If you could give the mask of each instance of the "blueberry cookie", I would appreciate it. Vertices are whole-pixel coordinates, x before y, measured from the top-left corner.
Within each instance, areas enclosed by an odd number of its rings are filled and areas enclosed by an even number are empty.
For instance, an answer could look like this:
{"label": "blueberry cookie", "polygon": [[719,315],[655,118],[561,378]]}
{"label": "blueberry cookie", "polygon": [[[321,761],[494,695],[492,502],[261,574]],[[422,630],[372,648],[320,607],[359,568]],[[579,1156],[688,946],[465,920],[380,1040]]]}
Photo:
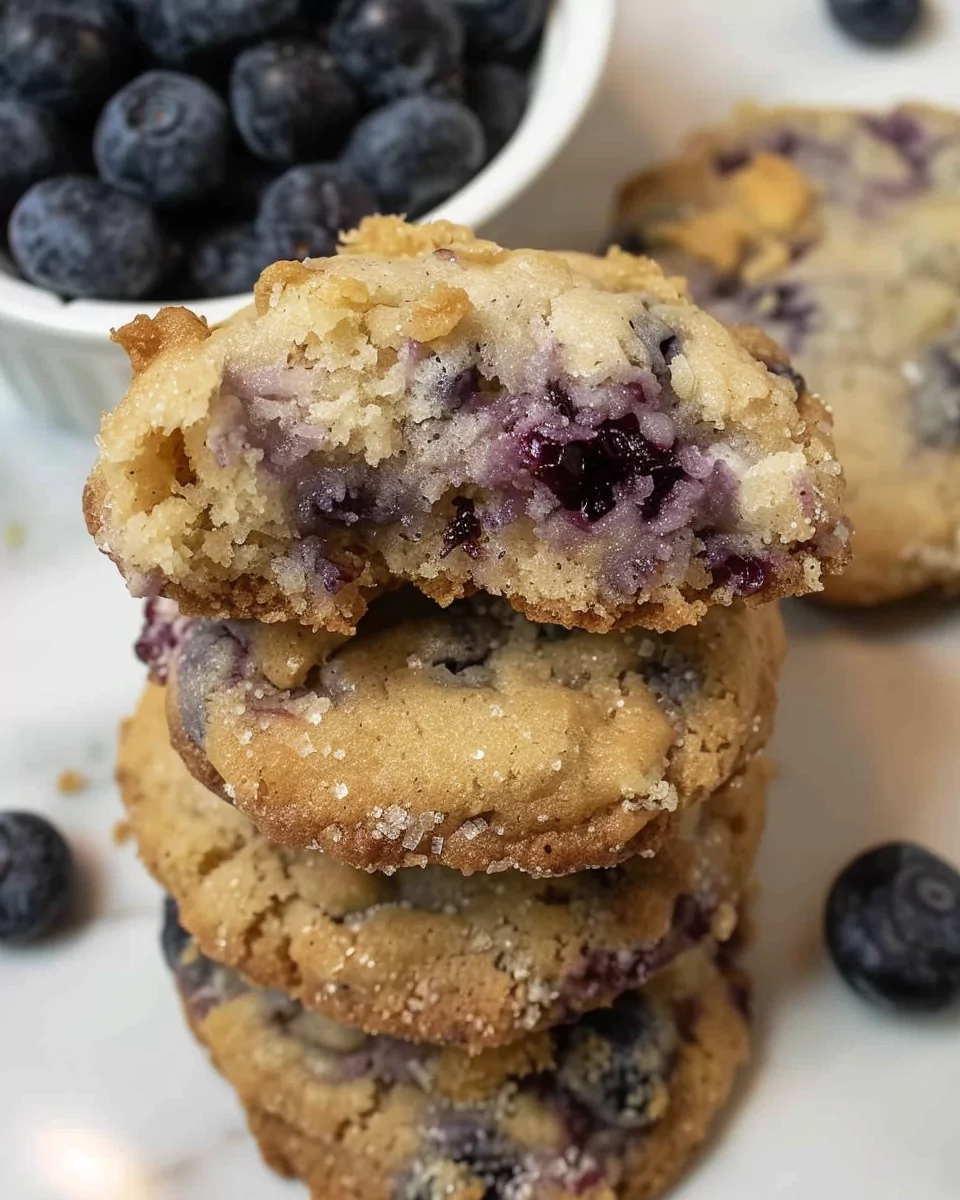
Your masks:
{"label": "blueberry cookie", "polygon": [[646,1200],[657,1195],[678,1176],[728,1096],[737,1071],[748,1055],[748,1027],[742,1010],[743,982],[726,978],[703,951],[682,958],[641,992],[628,992],[612,1006],[552,1032],[532,1035],[517,1044],[471,1057],[460,1050],[419,1047],[389,1038],[375,1038],[307,1011],[281,993],[250,989],[237,975],[201,955],[171,916],[163,938],[190,1025],[244,1104],[267,1161],[285,1174],[301,1177],[319,1200],[574,1200]]}
{"label": "blueberry cookie", "polygon": [[140,649],[169,670],[168,713],[174,743],[197,778],[245,812],[270,840],[285,846],[323,851],[355,867],[381,870],[438,863],[466,872],[515,870],[553,876],[613,864],[657,845],[670,830],[671,816],[718,789],[767,743],[784,636],[776,607],[713,609],[700,625],[661,636],[633,630],[603,636],[533,623],[500,600],[480,595],[440,609],[411,590],[379,599],[355,637],[311,632],[298,625],[195,619],[180,628],[176,647],[162,658],[171,634],[167,601],[153,605]]}
{"label": "blueberry cookie", "polygon": [[960,115],[909,105],[884,114],[807,110],[741,110],[726,127],[694,138],[677,160],[632,182],[623,193],[620,211],[621,239],[649,248],[669,268],[687,273],[694,297],[724,321],[757,323],[785,347],[812,388],[824,394],[834,413],[837,450],[848,478],[847,507],[854,530],[852,565],[843,575],[827,581],[826,598],[844,604],[874,604],[929,590],[960,593]]}
{"label": "blueberry cookie", "polygon": [[162,689],[151,684],[122,736],[117,776],[144,864],[178,903],[181,921],[205,951],[260,985],[280,989],[330,1018],[371,1032],[479,1049],[515,1041],[522,1034],[565,1022],[643,984],[685,950],[707,939],[726,940],[734,932],[737,903],[750,871],[762,829],[767,765],[760,760],[692,813],[686,827],[652,859],[634,858],[620,867],[541,882],[516,872],[465,878],[444,867],[402,869],[391,876],[359,872],[317,852],[285,850],[266,841],[249,820],[194,781],[168,743]]}
{"label": "blueberry cookie", "polygon": [[193,615],[298,622],[336,632],[352,632],[373,594],[398,581],[409,581],[443,605],[479,590],[499,595],[534,619],[600,632],[637,625],[665,631],[699,620],[709,607],[816,591],[846,557],[846,531],[840,511],[841,477],[824,408],[753,344],[694,307],[680,281],[667,279],[653,262],[614,250],[607,258],[506,250],[447,223],[412,228],[395,218],[368,218],[335,258],[275,264],[259,280],[256,309],[212,331],[184,308],[138,319],[119,334],[136,376],[120,408],[104,418],[98,461],[84,502],[90,530],[139,594],[170,596]]}

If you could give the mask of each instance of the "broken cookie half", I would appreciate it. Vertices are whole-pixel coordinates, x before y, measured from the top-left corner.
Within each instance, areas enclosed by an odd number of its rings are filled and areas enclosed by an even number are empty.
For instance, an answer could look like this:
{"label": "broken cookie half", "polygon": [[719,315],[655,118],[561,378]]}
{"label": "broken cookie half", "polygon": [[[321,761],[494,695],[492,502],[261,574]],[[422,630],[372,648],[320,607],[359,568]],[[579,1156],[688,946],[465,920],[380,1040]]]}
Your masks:
{"label": "broken cookie half", "polygon": [[103,422],[99,459],[85,492],[88,526],[137,594],[170,596],[189,614],[288,621],[349,634],[375,594],[407,581],[443,605],[480,590],[500,596],[533,619],[600,632],[637,625],[663,631],[697,622],[711,606],[809,593],[846,561],[848,533],[841,509],[842,477],[824,407],[802,387],[779,347],[753,329],[729,329],[693,305],[681,280],[666,278],[653,261],[614,250],[604,258],[501,248],[449,223],[412,227],[393,217],[367,219],[333,258],[274,265],[259,280],[255,306],[213,330],[182,308],[138,320],[118,333],[136,373],[126,398]]}

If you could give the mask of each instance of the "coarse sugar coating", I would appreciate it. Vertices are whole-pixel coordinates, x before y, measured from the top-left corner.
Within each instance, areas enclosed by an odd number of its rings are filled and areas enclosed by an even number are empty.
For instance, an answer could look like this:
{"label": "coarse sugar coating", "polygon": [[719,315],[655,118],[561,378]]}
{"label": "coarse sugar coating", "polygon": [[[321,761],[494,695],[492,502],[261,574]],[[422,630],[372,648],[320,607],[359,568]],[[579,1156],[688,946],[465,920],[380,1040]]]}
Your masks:
{"label": "coarse sugar coating", "polygon": [[471,1058],[460,1050],[419,1047],[387,1038],[373,1038],[310,1013],[280,993],[249,989],[237,975],[204,958],[175,925],[167,924],[164,941],[190,1025],[244,1105],[267,1162],[282,1173],[304,1179],[317,1200],[559,1200],[651,1200],[676,1179],[707,1132],[748,1053],[748,1027],[742,1009],[743,979],[726,977],[703,951],[685,956],[640,992],[625,993],[613,1008],[592,1013],[577,1023]]}
{"label": "coarse sugar coating", "polygon": [[99,459],[84,497],[88,526],[138,594],[171,596],[190,614],[293,621],[335,632],[351,632],[375,593],[404,580],[444,604],[479,590],[502,596],[532,618],[600,632],[637,625],[665,631],[699,620],[710,606],[812,592],[845,561],[847,532],[840,508],[842,481],[824,408],[797,384],[779,348],[756,333],[727,329],[691,304],[681,280],[667,279],[652,261],[613,250],[606,258],[502,248],[446,223],[416,227],[384,217],[367,219],[335,258],[275,264],[259,280],[256,307],[212,331],[184,308],[138,319],[118,334],[136,374],[125,400],[103,421]]}
{"label": "coarse sugar coating", "polygon": [[437,863],[468,872],[515,869],[552,876],[616,863],[662,843],[678,814],[718,789],[767,743],[784,643],[777,607],[713,609],[700,625],[661,635],[635,629],[601,636],[528,621],[503,601],[480,595],[442,609],[411,590],[382,597],[352,637],[307,631],[301,626],[196,619],[183,625],[168,601],[152,603],[140,652],[168,676],[167,705],[173,742],[196,777],[237,806],[276,844],[323,851],[356,867],[386,870]]}
{"label": "coarse sugar coating", "polygon": [[287,851],[268,842],[248,819],[194,781],[168,743],[162,689],[151,684],[122,735],[117,777],[141,858],[178,905],[180,920],[204,952],[263,986],[279,989],[326,1017],[378,1034],[462,1046],[472,1051],[509,1042],[611,1003],[622,993],[641,986],[690,947],[708,939],[725,940],[734,933],[738,900],[746,884],[762,831],[767,764],[759,760],[691,813],[683,828],[651,860],[637,857],[617,868],[540,881],[516,872],[464,877],[446,867],[404,868],[389,876],[358,871],[316,851]]}
{"label": "coarse sugar coating", "polygon": [[759,324],[789,351],[795,368],[827,400],[834,415],[837,451],[848,481],[846,505],[853,528],[853,560],[844,574],[826,580],[826,600],[853,605],[875,604],[930,590],[950,595],[960,593],[960,114],[916,104],[881,112],[822,109],[740,109],[726,125],[694,137],[674,160],[635,179],[622,193],[617,235],[627,244],[641,244],[673,270],[684,272],[696,301],[724,320]]}

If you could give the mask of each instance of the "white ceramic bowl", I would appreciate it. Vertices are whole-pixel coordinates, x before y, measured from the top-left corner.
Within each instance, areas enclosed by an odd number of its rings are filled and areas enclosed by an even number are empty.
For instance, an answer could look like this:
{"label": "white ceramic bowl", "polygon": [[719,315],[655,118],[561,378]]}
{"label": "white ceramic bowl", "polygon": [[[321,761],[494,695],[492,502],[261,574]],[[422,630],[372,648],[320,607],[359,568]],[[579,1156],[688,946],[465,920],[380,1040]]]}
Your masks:
{"label": "white ceramic bowl", "polygon": [[[145,300],[132,303],[79,300],[64,302],[53,294],[17,278],[0,259],[0,389],[49,422],[84,432],[96,431],[101,411],[114,407],[126,388],[130,371],[124,353],[110,342],[110,331],[131,321],[139,312],[155,313],[160,306]],[[423,219],[445,219],[478,227],[504,209],[547,167],[576,127],[599,82],[607,55],[617,0],[555,0],[532,81],[531,98],[522,123],[507,146],[479,175]],[[249,295],[185,302],[213,325],[250,301]]]}

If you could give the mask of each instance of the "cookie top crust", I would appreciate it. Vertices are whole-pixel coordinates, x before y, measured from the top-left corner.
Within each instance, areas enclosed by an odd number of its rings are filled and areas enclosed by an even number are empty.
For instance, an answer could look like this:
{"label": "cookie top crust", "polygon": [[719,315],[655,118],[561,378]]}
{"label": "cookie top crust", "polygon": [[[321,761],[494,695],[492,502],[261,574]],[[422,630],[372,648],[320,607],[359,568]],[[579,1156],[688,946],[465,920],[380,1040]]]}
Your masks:
{"label": "cookie top crust", "polygon": [[245,1105],[269,1163],[307,1180],[314,1196],[369,1200],[416,1200],[437,1195],[457,1200],[508,1200],[519,1195],[534,1200],[636,1200],[654,1196],[676,1178],[726,1098],[748,1050],[748,1029],[740,1007],[742,982],[727,980],[705,954],[684,957],[641,992],[627,993],[614,1008],[585,1017],[580,1023],[471,1058],[458,1049],[434,1050],[364,1034],[307,1012],[279,993],[252,990],[167,929],[165,941],[191,1027]]}
{"label": "cookie top crust", "polygon": [[933,589],[952,594],[960,587],[960,115],[916,104],[882,112],[806,109],[743,109],[727,125],[694,137],[675,160],[628,183],[621,197],[618,235],[624,244],[644,245],[670,268],[687,274],[693,296],[722,320],[759,324],[789,351],[795,368],[828,401],[834,416],[837,451],[848,478],[847,508],[854,530],[854,561],[843,574],[827,581],[826,598],[848,604],[873,604]]}
{"label": "cookie top crust", "polygon": [[365,220],[335,258],[275,264],[259,280],[256,306],[212,331],[186,310],[165,309],[153,322],[143,316],[117,334],[136,372],[125,400],[103,420],[99,460],[84,495],[88,526],[137,594],[169,596],[196,615],[295,622],[336,632],[351,632],[374,594],[399,581],[410,582],[443,604],[478,590],[502,596],[530,617],[600,632],[635,624],[665,631],[699,620],[710,606],[810,592],[846,559],[846,528],[840,509],[842,483],[825,410],[781,366],[777,347],[724,327],[692,304],[683,285],[648,260],[613,250],[606,258],[501,248],[449,223],[415,227],[384,217]]}
{"label": "cookie top crust", "polygon": [[[776,608],[713,610],[700,625],[660,636],[634,630],[603,636],[532,623],[501,601],[481,596],[440,609],[411,593],[383,597],[353,638],[310,633],[298,626],[196,619],[187,624],[169,660],[168,713],[173,742],[196,777],[236,805],[276,844],[325,852],[357,868],[385,870],[436,863],[465,872],[517,870],[553,876],[615,864],[636,853],[653,851],[670,831],[674,816],[718,789],[767,743],[783,649],[782,626]],[[170,626],[154,605],[144,642],[162,643]]]}
{"label": "cookie top crust", "polygon": [[262,986],[281,990],[329,1018],[380,1034],[478,1049],[505,1044],[613,1002],[620,993],[639,987],[689,947],[706,939],[727,940],[735,930],[737,901],[748,878],[762,830],[767,766],[761,759],[704,803],[653,859],[636,858],[616,868],[541,882],[515,872],[465,878],[444,867],[402,869],[390,877],[357,871],[317,852],[285,850],[266,841],[249,820],[194,781],[168,743],[162,689],[151,684],[122,735],[117,775],[142,860],[177,903],[181,922],[203,950]]}

